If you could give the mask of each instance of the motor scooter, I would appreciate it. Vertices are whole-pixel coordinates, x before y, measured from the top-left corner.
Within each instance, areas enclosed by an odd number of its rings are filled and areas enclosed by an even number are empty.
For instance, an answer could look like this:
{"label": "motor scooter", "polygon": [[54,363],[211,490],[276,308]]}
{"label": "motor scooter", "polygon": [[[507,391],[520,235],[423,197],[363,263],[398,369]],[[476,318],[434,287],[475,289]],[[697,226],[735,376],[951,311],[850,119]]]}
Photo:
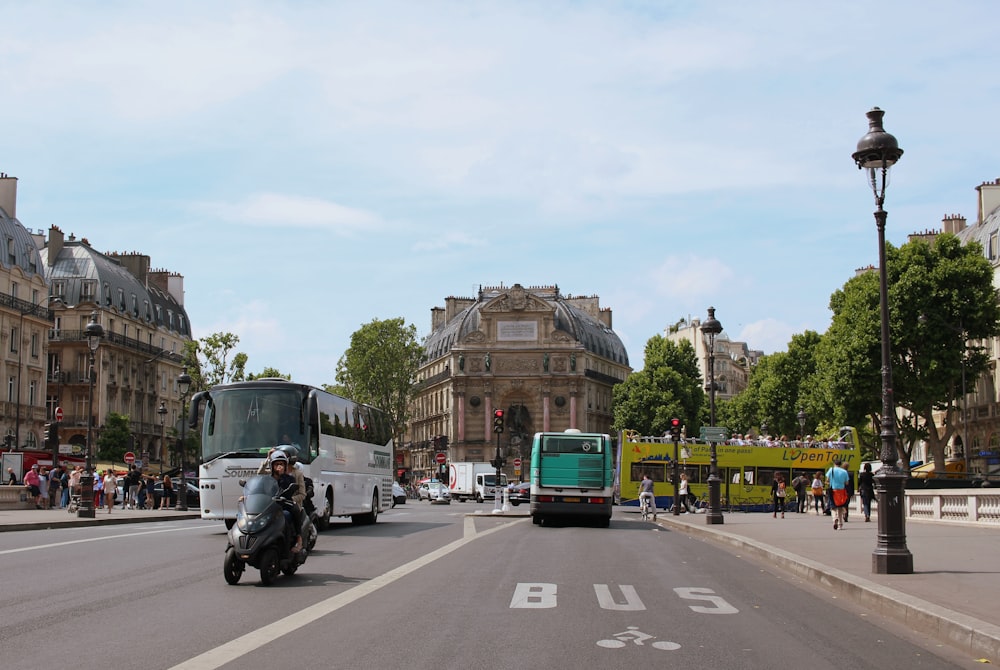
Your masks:
{"label": "motor scooter", "polygon": [[224,565],[224,575],[228,584],[234,585],[238,583],[247,565],[259,569],[261,583],[266,586],[272,584],[280,572],[290,577],[306,559],[316,540],[316,531],[308,517],[303,514],[302,529],[303,545],[298,553],[291,550],[295,542],[294,529],[287,524],[284,510],[289,509],[293,515],[297,513],[294,502],[290,498],[297,486],[291,483],[284,491],[280,489],[277,480],[267,475],[258,475],[243,483],[244,494],[238,506],[236,521],[229,530]]}

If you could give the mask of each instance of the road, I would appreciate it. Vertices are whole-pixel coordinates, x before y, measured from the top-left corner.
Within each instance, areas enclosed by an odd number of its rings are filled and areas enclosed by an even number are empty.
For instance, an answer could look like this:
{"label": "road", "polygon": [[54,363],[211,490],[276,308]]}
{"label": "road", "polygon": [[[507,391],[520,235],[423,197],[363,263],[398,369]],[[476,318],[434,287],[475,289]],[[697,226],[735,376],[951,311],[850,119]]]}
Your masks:
{"label": "road", "polygon": [[221,575],[225,536],[223,524],[196,520],[0,534],[2,597],[0,601],[0,639],[6,668],[74,667],[85,650],[88,668],[106,659],[121,667],[270,669],[294,663],[297,668],[478,668],[520,666],[552,668],[635,667],[747,668],[802,667],[810,670],[887,667],[936,668],[973,667],[974,663],[949,648],[932,645],[783,573],[701,541],[640,521],[634,512],[617,509],[610,529],[575,526],[533,526],[528,518],[490,516],[491,503],[438,506],[412,501],[382,515],[376,526],[353,526],[346,520],[320,536],[317,549],[297,575],[261,588],[255,571],[248,571],[238,586],[228,586]]}

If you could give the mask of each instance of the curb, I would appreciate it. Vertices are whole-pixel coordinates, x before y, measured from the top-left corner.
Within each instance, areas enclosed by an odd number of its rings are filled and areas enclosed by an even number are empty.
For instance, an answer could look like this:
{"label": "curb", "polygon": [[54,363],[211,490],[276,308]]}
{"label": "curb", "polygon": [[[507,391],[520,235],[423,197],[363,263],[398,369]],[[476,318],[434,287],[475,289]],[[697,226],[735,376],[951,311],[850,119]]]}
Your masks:
{"label": "curb", "polygon": [[689,535],[703,537],[718,543],[742,550],[811,582],[818,582],[831,591],[899,623],[915,632],[922,633],[966,651],[974,656],[981,656],[996,661],[1000,658],[1000,627],[861,578],[857,576],[732,533],[718,531],[708,526],[700,527],[664,518],[661,523]]}

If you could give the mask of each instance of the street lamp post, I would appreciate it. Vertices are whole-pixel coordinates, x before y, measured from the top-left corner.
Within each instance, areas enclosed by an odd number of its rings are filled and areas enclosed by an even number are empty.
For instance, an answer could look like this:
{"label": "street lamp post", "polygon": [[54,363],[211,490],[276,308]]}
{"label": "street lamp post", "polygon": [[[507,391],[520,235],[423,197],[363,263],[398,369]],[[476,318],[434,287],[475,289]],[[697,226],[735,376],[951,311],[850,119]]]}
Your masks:
{"label": "street lamp post", "polygon": [[[709,307],[707,320],[701,324],[702,335],[707,338],[708,356],[708,381],[710,405],[710,425],[714,427],[715,423],[715,403],[714,344],[715,338],[723,329],[722,325],[715,317],[715,307]],[[706,525],[724,524],[720,501],[720,481],[718,470],[716,443],[713,438],[710,442],[710,471],[708,480],[709,504],[706,516]]]}
{"label": "street lamp post", "polygon": [[165,419],[167,412],[165,402],[161,400],[159,407],[156,411],[159,416],[159,421],[161,429],[161,440],[157,449],[158,455],[158,459],[162,466],[162,460],[163,448],[165,441]]}
{"label": "street lamp post", "polygon": [[876,107],[867,113],[870,131],[857,142],[857,149],[852,156],[859,168],[865,170],[876,201],[875,216],[878,234],[881,337],[882,414],[881,419],[881,455],[882,467],[876,475],[878,514],[878,532],[877,545],[872,556],[873,574],[911,574],[913,570],[912,555],[906,547],[904,498],[905,476],[897,465],[898,457],[895,407],[893,399],[885,241],[886,212],[883,207],[890,167],[896,163],[903,153],[894,137],[884,130],[882,122],[884,111]]}
{"label": "street lamp post", "polygon": [[81,503],[78,509],[78,517],[85,518],[95,518],[93,486],[94,482],[92,446],[93,414],[93,399],[96,374],[95,362],[97,350],[104,335],[104,330],[98,320],[98,314],[96,310],[91,313],[91,319],[85,329],[89,351],[89,376],[88,413],[86,443],[85,470],[80,480],[81,490]]}
{"label": "street lamp post", "polygon": [[181,398],[181,424],[180,447],[180,474],[181,472],[178,500],[176,507],[177,511],[188,511],[185,466],[185,446],[187,421],[186,412],[186,398],[192,382],[191,376],[190,378],[185,369],[177,380]]}
{"label": "street lamp post", "polygon": [[800,435],[799,433],[800,440],[805,441],[805,427],[807,419],[807,415],[803,408],[800,408],[800,410],[797,414],[797,418],[800,429]]}

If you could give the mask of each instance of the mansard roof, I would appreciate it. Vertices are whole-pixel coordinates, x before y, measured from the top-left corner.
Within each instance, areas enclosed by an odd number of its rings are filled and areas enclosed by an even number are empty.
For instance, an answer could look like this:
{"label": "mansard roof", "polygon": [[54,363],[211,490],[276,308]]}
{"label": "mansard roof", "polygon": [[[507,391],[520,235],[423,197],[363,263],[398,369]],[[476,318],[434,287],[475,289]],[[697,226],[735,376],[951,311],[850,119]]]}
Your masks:
{"label": "mansard roof", "polygon": [[[502,312],[505,301],[513,299],[532,303],[532,312],[548,310],[551,314],[554,328],[582,345],[586,351],[626,366],[628,362],[627,352],[621,340],[615,332],[589,313],[573,304],[574,298],[560,294],[558,287],[534,287],[524,288],[516,284],[512,287],[491,287],[480,290],[476,299],[463,299],[469,303],[449,320],[432,331],[424,340],[425,355],[429,361],[442,357],[458,344],[480,331],[483,310]],[[539,338],[548,338],[550,334],[539,333]]]}
{"label": "mansard roof", "polygon": [[[118,261],[91,248],[85,240],[80,241],[70,237],[63,244],[54,262],[48,262],[49,246],[40,251],[43,266],[47,268],[49,282],[54,287],[58,281],[61,285],[61,297],[66,304],[73,305],[94,301],[105,310],[114,311],[145,323],[151,328],[158,327],[170,330],[187,337],[191,336],[190,325],[185,309],[174,297],[152,285],[145,286],[127,269]],[[90,294],[86,294],[84,286],[88,281]]]}

